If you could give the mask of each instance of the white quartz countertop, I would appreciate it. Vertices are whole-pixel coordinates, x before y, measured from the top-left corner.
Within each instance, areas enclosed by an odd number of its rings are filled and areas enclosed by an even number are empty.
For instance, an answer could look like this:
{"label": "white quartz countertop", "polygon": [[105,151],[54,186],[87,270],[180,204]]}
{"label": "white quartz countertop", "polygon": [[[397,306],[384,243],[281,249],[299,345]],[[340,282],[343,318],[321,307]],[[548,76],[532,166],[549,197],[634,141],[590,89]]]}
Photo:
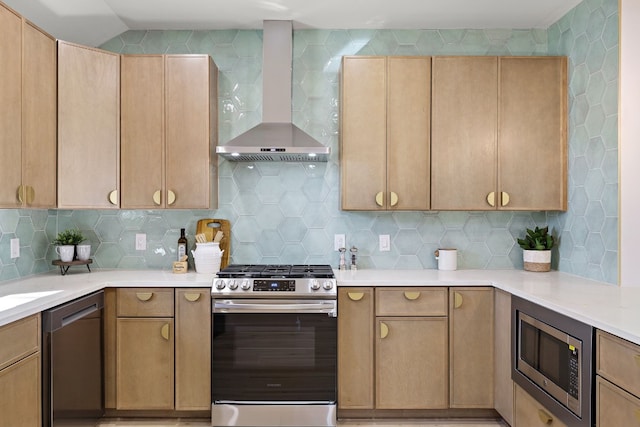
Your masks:
{"label": "white quartz countertop", "polygon": [[[459,270],[455,271],[421,270],[349,270],[336,272],[338,286],[493,286],[631,341],[640,345],[640,287],[622,287],[590,280],[559,272],[536,273],[517,270]],[[87,294],[108,287],[210,287],[215,275],[193,273],[175,274],[167,270],[95,270],[91,272],[71,270],[64,277],[57,271],[0,284],[0,326],[53,307]]]}

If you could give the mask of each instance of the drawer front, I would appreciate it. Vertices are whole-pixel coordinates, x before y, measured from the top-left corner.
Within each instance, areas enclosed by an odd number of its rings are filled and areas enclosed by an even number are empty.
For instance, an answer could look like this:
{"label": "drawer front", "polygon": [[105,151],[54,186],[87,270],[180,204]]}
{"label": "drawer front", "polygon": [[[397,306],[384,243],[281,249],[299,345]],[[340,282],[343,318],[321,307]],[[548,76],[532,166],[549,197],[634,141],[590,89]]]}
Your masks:
{"label": "drawer front", "polygon": [[40,315],[37,314],[0,327],[0,370],[19,360],[39,350],[40,346]]}
{"label": "drawer front", "polygon": [[174,313],[174,292],[173,288],[119,288],[117,291],[117,317],[173,317]]}
{"label": "drawer front", "polygon": [[568,427],[531,396],[518,386],[515,386],[515,426],[520,427]]}
{"label": "drawer front", "polygon": [[399,288],[376,288],[375,292],[376,316],[447,316],[448,310],[448,295],[447,288],[417,287],[401,287]]}
{"label": "drawer front", "polygon": [[596,334],[596,346],[597,351],[596,364],[597,373],[611,382],[621,387],[631,393],[640,397],[640,347],[634,344],[602,331],[598,330]]}
{"label": "drawer front", "polygon": [[628,393],[604,379],[598,376],[596,379],[596,418],[598,427],[624,427],[640,426],[640,399]]}

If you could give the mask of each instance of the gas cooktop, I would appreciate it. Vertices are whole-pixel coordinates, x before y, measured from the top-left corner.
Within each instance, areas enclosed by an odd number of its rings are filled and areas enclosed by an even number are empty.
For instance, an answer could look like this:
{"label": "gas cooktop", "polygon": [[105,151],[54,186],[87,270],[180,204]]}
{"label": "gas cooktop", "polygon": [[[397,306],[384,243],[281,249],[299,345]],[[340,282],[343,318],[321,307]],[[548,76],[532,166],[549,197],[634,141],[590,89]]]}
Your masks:
{"label": "gas cooktop", "polygon": [[328,265],[272,265],[232,264],[217,272],[217,278],[213,280],[212,296],[237,296],[244,295],[254,297],[267,296],[271,297],[275,296],[298,297],[314,296],[335,297],[336,293],[336,280],[332,267]]}

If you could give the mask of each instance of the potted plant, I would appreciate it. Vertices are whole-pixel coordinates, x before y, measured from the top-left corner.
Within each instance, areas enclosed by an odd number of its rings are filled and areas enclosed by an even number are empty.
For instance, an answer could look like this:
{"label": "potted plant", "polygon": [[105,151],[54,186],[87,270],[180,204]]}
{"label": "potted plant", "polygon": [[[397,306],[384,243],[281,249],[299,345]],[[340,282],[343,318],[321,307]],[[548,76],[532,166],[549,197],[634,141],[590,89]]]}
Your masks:
{"label": "potted plant", "polygon": [[65,262],[72,261],[75,257],[76,249],[75,251],[76,246],[85,240],[83,235],[80,230],[74,229],[68,229],[59,233],[53,243],[53,244],[57,245],[56,252],[60,255],[60,259]]}
{"label": "potted plant", "polygon": [[543,228],[527,229],[524,239],[517,239],[518,243],[523,250],[524,269],[528,271],[545,272],[550,270],[551,262],[551,250],[555,243],[554,238],[548,231],[548,226]]}

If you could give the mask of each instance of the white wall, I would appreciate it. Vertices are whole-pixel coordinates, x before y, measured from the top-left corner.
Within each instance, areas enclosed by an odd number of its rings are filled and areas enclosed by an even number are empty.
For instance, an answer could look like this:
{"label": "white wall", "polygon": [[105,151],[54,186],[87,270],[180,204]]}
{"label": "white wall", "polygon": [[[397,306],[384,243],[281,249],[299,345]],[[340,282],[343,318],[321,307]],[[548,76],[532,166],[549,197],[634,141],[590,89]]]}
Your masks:
{"label": "white wall", "polygon": [[624,286],[640,286],[640,123],[640,55],[638,55],[638,41],[640,41],[640,2],[636,0],[620,0],[620,84],[619,145],[619,191],[620,217],[619,244],[619,285]]}

